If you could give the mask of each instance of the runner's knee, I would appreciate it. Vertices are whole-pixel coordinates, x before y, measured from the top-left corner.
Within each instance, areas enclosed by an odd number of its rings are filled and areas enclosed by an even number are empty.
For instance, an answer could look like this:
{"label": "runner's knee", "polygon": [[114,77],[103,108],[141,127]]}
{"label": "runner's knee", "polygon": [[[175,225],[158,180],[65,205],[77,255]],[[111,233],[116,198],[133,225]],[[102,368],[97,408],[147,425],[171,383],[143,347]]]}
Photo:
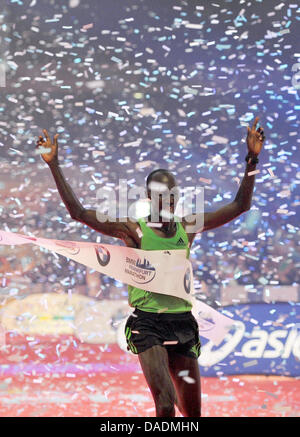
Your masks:
{"label": "runner's knee", "polygon": [[175,394],[174,390],[170,389],[171,390],[165,390],[160,392],[157,396],[155,400],[157,415],[161,417],[171,417],[175,415]]}

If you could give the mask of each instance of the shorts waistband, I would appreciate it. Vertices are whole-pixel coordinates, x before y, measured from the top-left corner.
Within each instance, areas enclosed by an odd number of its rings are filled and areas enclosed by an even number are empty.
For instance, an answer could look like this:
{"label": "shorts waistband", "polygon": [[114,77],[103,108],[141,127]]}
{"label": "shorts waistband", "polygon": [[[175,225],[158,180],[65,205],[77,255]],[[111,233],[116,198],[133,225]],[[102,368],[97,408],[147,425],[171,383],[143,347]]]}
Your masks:
{"label": "shorts waistband", "polygon": [[137,316],[146,318],[149,317],[154,317],[158,319],[166,319],[164,320],[173,319],[179,319],[184,318],[182,319],[192,316],[192,312],[190,311],[178,313],[167,313],[163,312],[159,313],[144,311],[141,310],[137,308],[136,307],[132,314],[138,315]]}

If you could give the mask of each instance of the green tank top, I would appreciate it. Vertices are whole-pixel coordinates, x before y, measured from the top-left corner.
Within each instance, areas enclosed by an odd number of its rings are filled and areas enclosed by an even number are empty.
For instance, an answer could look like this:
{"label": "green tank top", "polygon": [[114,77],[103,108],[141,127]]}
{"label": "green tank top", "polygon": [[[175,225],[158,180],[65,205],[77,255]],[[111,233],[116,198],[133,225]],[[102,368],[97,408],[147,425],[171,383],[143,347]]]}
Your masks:
{"label": "green tank top", "polygon": [[[192,307],[191,303],[183,299],[167,295],[146,291],[139,288],[128,285],[128,301],[130,306],[137,308],[143,311],[150,312],[178,313],[191,311]],[[176,221],[177,230],[175,236],[169,238],[159,237],[147,224],[143,218],[138,220],[143,235],[141,241],[141,250],[170,250],[187,249],[187,258],[189,258],[190,252],[188,245],[188,236],[180,221]]]}

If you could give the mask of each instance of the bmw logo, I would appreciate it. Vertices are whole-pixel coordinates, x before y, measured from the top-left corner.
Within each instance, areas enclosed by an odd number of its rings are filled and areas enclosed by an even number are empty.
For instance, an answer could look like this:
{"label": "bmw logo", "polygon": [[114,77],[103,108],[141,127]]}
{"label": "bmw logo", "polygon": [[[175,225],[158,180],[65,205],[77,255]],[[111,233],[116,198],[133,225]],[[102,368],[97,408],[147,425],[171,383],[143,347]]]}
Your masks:
{"label": "bmw logo", "polygon": [[96,249],[95,250],[98,262],[101,266],[105,266],[109,263],[110,259],[110,254],[108,250],[103,246],[98,246],[94,248]]}
{"label": "bmw logo", "polygon": [[184,288],[187,294],[189,294],[191,289],[191,279],[190,268],[187,268],[186,272],[185,273],[183,283],[184,281]]}

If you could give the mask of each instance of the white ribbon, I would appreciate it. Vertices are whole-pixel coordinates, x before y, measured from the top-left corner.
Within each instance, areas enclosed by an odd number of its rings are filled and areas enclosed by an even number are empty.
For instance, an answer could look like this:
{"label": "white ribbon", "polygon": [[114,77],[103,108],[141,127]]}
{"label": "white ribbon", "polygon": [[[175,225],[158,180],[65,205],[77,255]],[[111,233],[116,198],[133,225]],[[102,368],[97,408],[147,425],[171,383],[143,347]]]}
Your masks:
{"label": "white ribbon", "polygon": [[127,247],[104,244],[39,238],[0,230],[0,244],[9,245],[34,244],[57,253],[122,282],[151,292],[174,296],[188,301],[193,304],[193,312],[198,322],[200,334],[218,344],[222,341],[233,321],[229,319],[194,297],[193,275],[191,262],[186,257],[186,250],[152,250],[146,251]]}

